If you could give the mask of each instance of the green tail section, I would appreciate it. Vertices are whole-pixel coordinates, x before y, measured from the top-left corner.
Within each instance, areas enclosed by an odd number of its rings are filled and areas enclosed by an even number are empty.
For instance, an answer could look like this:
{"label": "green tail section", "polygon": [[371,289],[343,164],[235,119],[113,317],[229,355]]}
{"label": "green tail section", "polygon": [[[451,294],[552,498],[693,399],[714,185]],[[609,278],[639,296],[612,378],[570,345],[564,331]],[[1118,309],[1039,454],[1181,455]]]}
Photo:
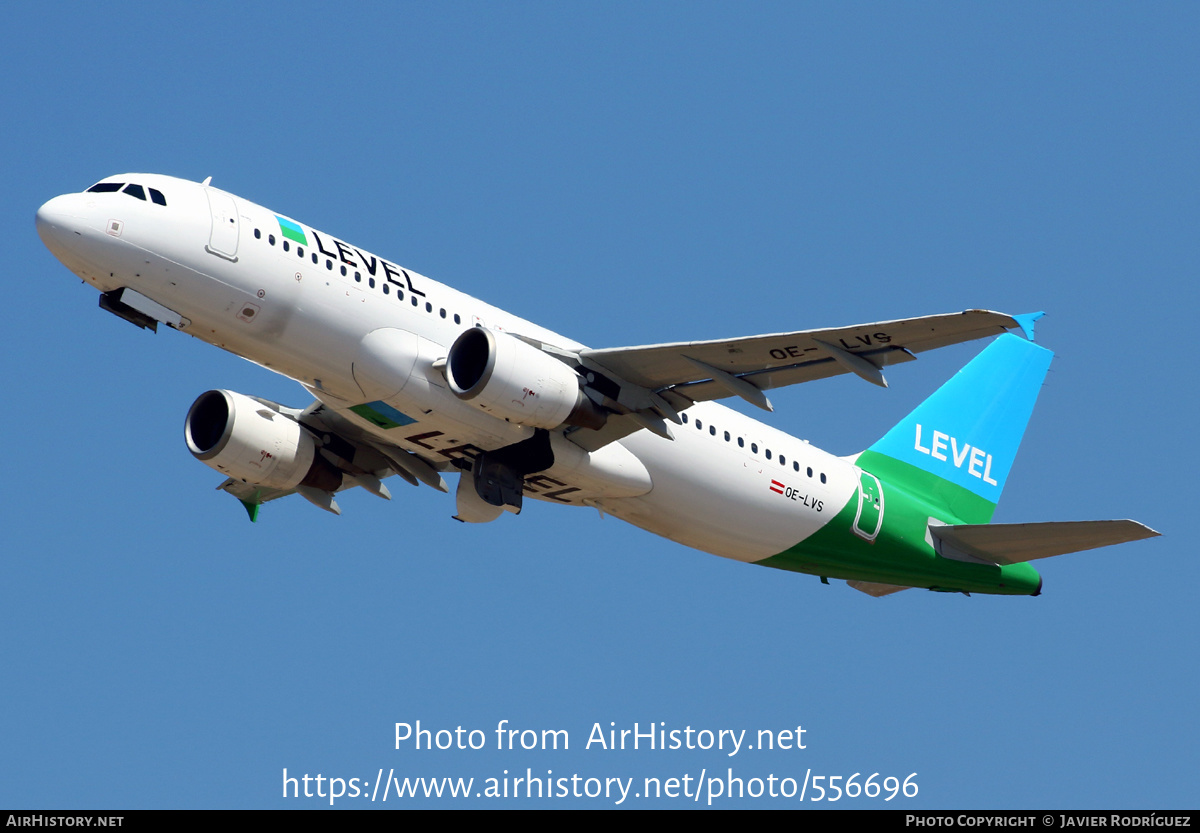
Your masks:
{"label": "green tail section", "polygon": [[855,462],[860,468],[877,476],[889,487],[889,493],[899,488],[917,497],[947,523],[989,523],[996,508],[996,504],[960,486],[927,471],[872,450],[868,450],[861,453]]}
{"label": "green tail section", "polygon": [[1049,351],[1012,335],[1004,335],[992,344],[855,461],[861,471],[858,491],[830,522],[804,541],[758,564],[839,579],[950,591],[1036,596],[1042,579],[1028,563],[998,565],[943,557],[935,552],[929,524],[985,524],[990,522],[1053,354]]}
{"label": "green tail section", "polygon": [[[930,519],[950,523],[967,523],[966,517],[990,516],[995,506],[959,487],[945,488],[944,482],[912,467],[871,452],[864,452],[857,461],[867,475],[877,477],[881,485],[878,508],[871,493],[861,490],[818,532],[787,550],[757,563],[766,566],[825,577],[955,592],[1025,595],[1037,595],[1041,586],[1041,576],[1027,562],[1001,566],[952,560],[936,554],[927,532]],[[878,530],[872,539],[869,535],[873,514],[878,514]],[[963,515],[951,514],[945,506],[952,503]],[[871,503],[868,513],[859,504]]]}

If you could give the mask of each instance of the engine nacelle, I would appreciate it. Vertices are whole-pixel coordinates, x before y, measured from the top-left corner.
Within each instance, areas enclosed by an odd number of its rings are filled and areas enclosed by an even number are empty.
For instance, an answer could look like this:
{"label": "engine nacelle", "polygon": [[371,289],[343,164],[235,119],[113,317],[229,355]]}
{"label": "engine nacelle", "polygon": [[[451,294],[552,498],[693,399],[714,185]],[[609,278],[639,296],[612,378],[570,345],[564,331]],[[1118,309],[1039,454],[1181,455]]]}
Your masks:
{"label": "engine nacelle", "polygon": [[446,377],[452,391],[457,397],[492,415],[523,426],[552,429],[566,424],[600,429],[607,417],[583,392],[578,374],[565,363],[510,335],[476,327],[460,334],[450,349],[445,368]]}
{"label": "engine nacelle", "polygon": [[318,453],[315,441],[308,431],[292,419],[247,396],[227,390],[211,390],[198,397],[189,410],[185,424],[185,436],[188,448],[197,459],[228,476],[255,485],[273,489],[288,490],[303,485],[331,492],[341,487],[342,474]]}

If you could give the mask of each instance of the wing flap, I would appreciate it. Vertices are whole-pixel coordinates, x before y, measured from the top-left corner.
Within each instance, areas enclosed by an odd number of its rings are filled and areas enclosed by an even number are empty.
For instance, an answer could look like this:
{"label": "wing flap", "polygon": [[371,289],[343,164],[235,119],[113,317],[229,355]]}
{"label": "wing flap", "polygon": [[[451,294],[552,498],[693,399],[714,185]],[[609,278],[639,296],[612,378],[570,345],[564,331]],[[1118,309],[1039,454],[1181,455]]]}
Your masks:
{"label": "wing flap", "polygon": [[932,525],[928,528],[938,554],[958,560],[975,560],[1007,565],[1155,537],[1161,534],[1133,520],[1104,520],[1097,521],[1008,524]]}
{"label": "wing flap", "polygon": [[[845,374],[847,369],[830,356],[806,362],[743,373],[738,378],[750,381],[762,391]],[[730,396],[729,389],[714,380],[706,379],[700,381],[677,384],[671,391],[684,395],[693,402],[707,401]],[[889,348],[857,354],[878,367],[914,361],[916,357],[904,349]]]}

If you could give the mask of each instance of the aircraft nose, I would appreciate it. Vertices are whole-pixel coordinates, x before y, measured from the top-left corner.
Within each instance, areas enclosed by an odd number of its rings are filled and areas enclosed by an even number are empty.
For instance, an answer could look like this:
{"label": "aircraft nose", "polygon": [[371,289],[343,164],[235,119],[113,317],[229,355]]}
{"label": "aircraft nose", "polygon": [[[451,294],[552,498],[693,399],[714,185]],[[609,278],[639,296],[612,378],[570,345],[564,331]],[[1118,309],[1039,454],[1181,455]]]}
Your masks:
{"label": "aircraft nose", "polygon": [[37,234],[52,252],[56,246],[61,246],[73,226],[78,226],[83,217],[76,200],[77,194],[68,193],[50,200],[37,211]]}
{"label": "aircraft nose", "polygon": [[35,222],[39,236],[47,247],[56,254],[70,244],[71,238],[78,236],[86,224],[86,207],[80,194],[68,194],[56,197],[48,201],[37,210]]}

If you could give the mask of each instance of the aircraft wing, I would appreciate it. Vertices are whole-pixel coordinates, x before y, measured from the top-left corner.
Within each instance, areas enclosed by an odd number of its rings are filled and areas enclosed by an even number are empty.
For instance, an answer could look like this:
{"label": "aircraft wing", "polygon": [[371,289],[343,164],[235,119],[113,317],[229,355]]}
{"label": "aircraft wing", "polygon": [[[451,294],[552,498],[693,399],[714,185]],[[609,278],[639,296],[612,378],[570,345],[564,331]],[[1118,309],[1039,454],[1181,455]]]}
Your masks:
{"label": "aircraft wing", "polygon": [[653,390],[669,387],[695,402],[731,395],[694,363],[699,362],[751,382],[761,390],[857,371],[847,355],[861,358],[877,368],[914,359],[912,354],[998,334],[1023,325],[1016,319],[1003,313],[981,310],[968,310],[963,312],[834,328],[754,336],[735,339],[664,344],[582,351],[580,355],[608,369],[626,381]]}
{"label": "aircraft wing", "polygon": [[877,385],[887,387],[881,368],[914,359],[916,353],[1003,333],[1018,326],[1032,338],[1033,322],[1041,313],[1018,316],[983,310],[968,311],[835,328],[753,336],[724,340],[686,342],[580,351],[579,358],[584,367],[609,376],[620,387],[635,386],[649,394],[640,404],[621,397],[635,413],[615,419],[598,431],[577,430],[568,434],[573,441],[591,451],[647,425],[647,409],[672,419],[670,410],[681,411],[696,402],[738,396],[768,411],[773,409],[762,391],[852,372]]}

